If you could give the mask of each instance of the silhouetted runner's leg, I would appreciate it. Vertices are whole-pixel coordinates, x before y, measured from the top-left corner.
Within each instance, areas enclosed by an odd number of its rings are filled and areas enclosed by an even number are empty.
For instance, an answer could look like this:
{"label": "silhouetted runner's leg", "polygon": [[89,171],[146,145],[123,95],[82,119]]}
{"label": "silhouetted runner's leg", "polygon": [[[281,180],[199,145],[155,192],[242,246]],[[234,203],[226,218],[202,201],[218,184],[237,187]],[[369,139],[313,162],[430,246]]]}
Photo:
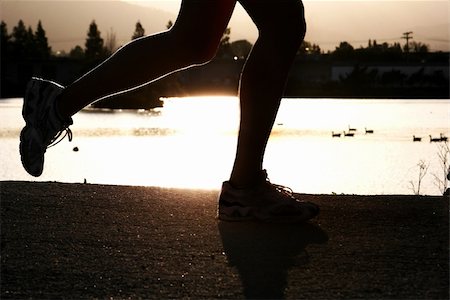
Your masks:
{"label": "silhouetted runner's leg", "polygon": [[170,30],[153,35],[143,37],[129,43],[120,49],[103,63],[65,89],[60,97],[59,106],[62,115],[71,116],[86,106],[103,97],[109,95],[145,84],[165,76],[175,71],[195,65],[206,63],[214,57],[218,48],[219,44],[235,6],[235,0],[222,0],[218,1],[206,0],[183,0],[177,20]]}
{"label": "silhouetted runner's leg", "polygon": [[259,36],[244,67],[241,78],[239,95],[241,107],[241,119],[237,154],[230,182],[237,186],[246,186],[254,184],[261,170],[265,148],[277,113],[290,68],[304,37],[306,28],[303,5],[299,0],[241,0],[239,1],[246,10],[259,30]]}
{"label": "silhouetted runner's leg", "polygon": [[73,123],[71,117],[86,106],[106,96],[143,85],[173,72],[193,65],[205,63],[214,57],[235,5],[235,0],[222,0],[218,1],[204,0],[182,0],[179,16],[171,30],[134,40],[120,49],[104,62],[66,88],[49,81],[33,78],[28,84],[24,99],[23,114],[26,125],[23,129],[20,136],[20,151],[22,163],[27,172],[34,176],[40,176],[43,170],[45,152],[49,145],[54,143],[56,138],[66,131],[71,139],[71,132],[68,127]]}
{"label": "silhouetted runner's leg", "polygon": [[[71,132],[68,127],[72,124],[72,116],[86,106],[104,97],[149,83],[173,72],[193,65],[205,63],[214,57],[235,5],[236,0],[183,0],[178,18],[170,30],[132,41],[120,49],[104,62],[69,86],[64,88],[55,83],[40,79],[31,79],[24,98],[23,114],[26,124],[20,135],[20,152],[23,165],[30,174],[38,176],[42,173],[46,149],[65,131],[71,139]],[[318,208],[314,204],[298,201],[288,189],[270,183],[262,166],[265,149],[280,102],[289,69],[304,36],[305,30],[303,6],[299,0],[240,0],[259,30],[259,37],[243,69],[240,87],[241,119],[236,157],[230,181],[224,182],[219,199],[219,218],[226,220],[237,220],[256,219],[266,221],[283,221],[295,222],[307,220],[318,214]]]}
{"label": "silhouetted runner's leg", "polygon": [[319,213],[319,209],[315,204],[301,201],[295,198],[291,190],[283,186],[273,184],[268,180],[266,171],[262,167],[266,146],[279,106],[289,71],[297,51],[303,40],[306,28],[303,4],[298,0],[239,0],[258,28],[259,36],[250,54],[242,72],[239,92],[241,109],[241,116],[237,150],[235,161],[230,181],[224,182],[219,197],[218,215],[221,220],[236,221],[257,220],[271,222],[301,222],[311,219]]}

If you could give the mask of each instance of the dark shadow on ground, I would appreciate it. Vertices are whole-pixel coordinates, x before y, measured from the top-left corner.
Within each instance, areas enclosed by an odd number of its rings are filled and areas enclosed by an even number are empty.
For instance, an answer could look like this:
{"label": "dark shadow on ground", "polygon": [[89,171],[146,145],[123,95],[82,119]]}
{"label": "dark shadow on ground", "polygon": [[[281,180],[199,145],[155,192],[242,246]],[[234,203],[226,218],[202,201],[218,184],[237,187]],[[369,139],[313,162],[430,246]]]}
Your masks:
{"label": "dark shadow on ground", "polygon": [[219,222],[219,230],[222,240],[224,250],[230,265],[237,268],[243,285],[245,297],[251,299],[259,298],[270,299],[281,299],[285,297],[284,293],[287,283],[288,270],[293,267],[301,267],[307,265],[310,260],[306,247],[312,243],[327,243],[328,235],[319,227],[310,223],[298,224],[268,224],[248,222],[239,223]]}

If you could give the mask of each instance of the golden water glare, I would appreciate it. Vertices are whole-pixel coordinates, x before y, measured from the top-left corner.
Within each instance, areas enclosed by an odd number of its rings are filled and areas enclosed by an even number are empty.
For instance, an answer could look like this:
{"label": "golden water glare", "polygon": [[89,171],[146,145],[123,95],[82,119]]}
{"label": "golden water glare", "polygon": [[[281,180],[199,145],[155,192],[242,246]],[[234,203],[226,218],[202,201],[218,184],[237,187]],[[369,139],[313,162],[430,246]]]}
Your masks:
{"label": "golden water glare", "polygon": [[[0,130],[0,156],[10,158],[2,161],[0,172],[1,180],[27,180],[77,182],[129,185],[137,185],[202,189],[219,189],[222,181],[227,180],[231,171],[235,154],[239,115],[239,105],[237,97],[193,97],[165,99],[164,108],[148,112],[125,111],[117,112],[94,112],[84,111],[74,116],[74,124],[71,128],[75,136],[71,144],[65,140],[46,152],[44,174],[38,178],[31,177],[22,168],[18,151],[18,135],[24,123],[20,116],[20,98],[15,105],[8,107],[8,101],[0,112],[0,119],[5,123]],[[429,174],[423,181],[423,193],[436,195],[437,191],[432,174],[440,174],[440,163],[437,157],[438,143],[430,143],[428,136],[450,135],[448,124],[450,103],[443,100],[387,100],[283,99],[267,148],[264,165],[272,182],[289,186],[298,192],[315,193],[354,193],[358,194],[411,193],[409,182],[417,176],[417,162],[424,160],[430,163]],[[342,133],[350,127],[358,128],[355,137],[332,138],[331,131]],[[412,142],[412,135],[423,137],[422,143]],[[375,134],[364,134],[365,127],[374,130]],[[73,151],[73,147],[78,147],[79,151]]]}

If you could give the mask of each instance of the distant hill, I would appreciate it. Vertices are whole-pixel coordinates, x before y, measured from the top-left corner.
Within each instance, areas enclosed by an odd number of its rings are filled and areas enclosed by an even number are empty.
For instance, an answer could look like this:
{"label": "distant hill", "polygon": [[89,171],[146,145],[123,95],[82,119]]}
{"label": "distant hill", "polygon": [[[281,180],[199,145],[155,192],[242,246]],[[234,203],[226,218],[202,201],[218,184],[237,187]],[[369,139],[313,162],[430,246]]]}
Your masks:
{"label": "distant hill", "polygon": [[[339,1],[304,1],[308,26],[306,40],[318,44],[324,50],[333,50],[342,41],[346,41],[356,47],[367,46],[368,39],[391,43],[397,42],[404,44],[402,33],[413,30],[413,41],[429,44],[432,50],[440,50],[449,51],[449,38],[448,1]],[[136,22],[140,20],[148,34],[164,30],[169,20],[175,21],[178,11],[165,11],[155,8],[156,2],[167,1],[182,1],[176,0],[143,1],[141,5],[115,0],[81,0],[77,1],[65,0],[0,0],[0,18],[7,23],[9,33],[21,18],[27,25],[35,29],[39,19],[42,21],[53,50],[63,50],[68,51],[77,45],[84,46],[86,35],[90,22],[95,19],[104,39],[111,29],[115,32],[118,44],[123,44],[129,41],[134,30]],[[231,40],[246,39],[254,44],[257,34],[257,30],[244,10],[238,5],[229,26],[231,30]]]}
{"label": "distant hill", "polygon": [[95,20],[104,39],[106,38],[107,32],[112,30],[116,35],[117,43],[120,45],[130,41],[137,21],[141,22],[147,34],[165,30],[169,20],[175,21],[177,15],[153,8],[139,6],[119,1],[0,1],[0,17],[7,25],[10,34],[21,18],[27,26],[31,26],[35,30],[38,21],[41,20],[46,33],[53,50],[63,50],[68,51],[77,45],[84,46],[87,30],[92,20]]}

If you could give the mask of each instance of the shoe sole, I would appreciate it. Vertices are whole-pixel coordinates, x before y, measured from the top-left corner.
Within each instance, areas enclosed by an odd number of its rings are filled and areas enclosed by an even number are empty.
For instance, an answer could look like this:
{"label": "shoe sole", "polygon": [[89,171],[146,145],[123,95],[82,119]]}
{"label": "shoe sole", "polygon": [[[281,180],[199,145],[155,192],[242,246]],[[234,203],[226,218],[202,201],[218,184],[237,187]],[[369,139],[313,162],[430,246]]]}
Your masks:
{"label": "shoe sole", "polygon": [[24,120],[26,125],[22,130],[20,134],[20,139],[19,150],[22,164],[25,170],[31,175],[37,177],[43,172],[41,171],[30,168],[30,164],[27,159],[29,151],[27,150],[30,145],[29,140],[30,142],[29,133],[32,128],[32,118],[31,116],[36,109],[36,107],[32,107],[29,100],[36,92],[36,81],[33,79],[28,83],[24,97],[22,111],[22,116]]}
{"label": "shoe sole", "polygon": [[26,158],[30,155],[27,154],[31,152],[27,149],[29,149],[33,139],[33,127],[26,125],[22,130],[20,134],[20,139],[19,150],[21,158],[21,161],[24,168],[29,174],[35,177],[39,177],[42,174],[43,170],[43,155],[41,160],[42,162],[36,167],[38,168],[33,168]]}
{"label": "shoe sole", "polygon": [[[42,157],[39,161],[42,161],[36,168],[33,168],[27,158],[29,157],[30,150],[32,143],[35,138],[34,135],[37,135],[34,128],[35,115],[37,112],[39,104],[37,100],[35,102],[34,99],[42,99],[46,90],[49,85],[53,84],[59,87],[58,84],[38,78],[33,77],[30,81],[27,86],[22,109],[22,116],[26,124],[20,134],[20,139],[19,150],[23,167],[32,176],[38,177],[43,173],[43,152]],[[45,87],[39,85],[38,83],[47,84]]]}

